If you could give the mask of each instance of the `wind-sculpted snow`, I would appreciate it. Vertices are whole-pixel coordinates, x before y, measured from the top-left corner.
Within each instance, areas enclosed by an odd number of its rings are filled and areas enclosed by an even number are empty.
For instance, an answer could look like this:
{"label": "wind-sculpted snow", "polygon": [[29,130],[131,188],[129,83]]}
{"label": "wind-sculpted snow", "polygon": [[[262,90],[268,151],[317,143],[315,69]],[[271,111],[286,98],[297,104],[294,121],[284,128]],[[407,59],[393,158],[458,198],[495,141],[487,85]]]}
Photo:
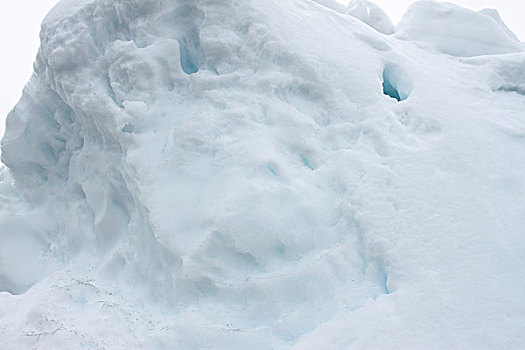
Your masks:
{"label": "wind-sculpted snow", "polygon": [[[20,101],[8,117],[0,177],[0,337],[9,349],[27,348],[266,349],[348,349],[519,348],[525,346],[523,256],[525,142],[523,54],[508,34],[499,42],[501,27],[494,14],[473,14],[497,23],[484,29],[499,44],[492,53],[515,52],[505,55],[459,58],[437,52],[446,50],[408,41],[416,29],[387,37],[386,16],[355,19],[352,8],[345,10],[331,1],[243,1],[73,0],[61,2],[44,20],[35,72]],[[475,50],[455,56],[485,55]],[[512,50],[497,51],[507,44],[511,40]]]}
{"label": "wind-sculpted snow", "polygon": [[398,37],[405,39],[418,41],[441,52],[454,56],[467,57],[485,55],[503,54],[523,51],[523,44],[519,42],[516,37],[506,26],[502,21],[497,11],[486,9],[478,13],[449,3],[442,3],[434,1],[420,1],[412,4],[397,27]]}
{"label": "wind-sculpted snow", "polygon": [[352,0],[349,4],[347,10],[344,12],[347,14],[355,17],[370,25],[372,27],[384,34],[393,34],[395,30],[394,31],[394,26],[390,19],[382,9],[377,5],[373,3],[366,0]]}

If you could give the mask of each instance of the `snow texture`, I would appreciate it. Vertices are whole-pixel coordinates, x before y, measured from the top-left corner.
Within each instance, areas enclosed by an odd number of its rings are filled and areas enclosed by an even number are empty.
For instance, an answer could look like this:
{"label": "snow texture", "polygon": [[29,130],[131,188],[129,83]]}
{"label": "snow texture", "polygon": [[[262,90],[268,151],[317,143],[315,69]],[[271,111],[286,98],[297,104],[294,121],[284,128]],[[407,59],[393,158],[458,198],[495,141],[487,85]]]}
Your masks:
{"label": "snow texture", "polygon": [[329,0],[63,0],[44,20],[35,71],[21,99],[8,116],[0,174],[0,349],[516,349],[525,348],[525,176],[525,53],[494,11],[476,13],[448,4],[427,1],[413,4],[393,36],[387,16],[368,1],[353,2],[347,10]]}

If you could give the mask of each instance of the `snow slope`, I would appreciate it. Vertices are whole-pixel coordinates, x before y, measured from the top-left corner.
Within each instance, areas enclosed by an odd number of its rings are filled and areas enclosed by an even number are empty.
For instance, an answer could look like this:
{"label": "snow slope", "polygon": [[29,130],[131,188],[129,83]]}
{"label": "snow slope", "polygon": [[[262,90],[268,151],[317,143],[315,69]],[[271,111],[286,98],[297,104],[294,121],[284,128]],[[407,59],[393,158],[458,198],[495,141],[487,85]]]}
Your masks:
{"label": "snow slope", "polygon": [[[370,23],[330,1],[288,0],[179,0],[63,0],[44,20],[34,75],[8,118],[0,174],[0,347],[8,349],[136,348],[157,349],[517,349],[525,347],[525,262],[525,151],[525,56],[522,43],[514,41],[494,12],[472,13],[452,5],[424,2],[414,5],[393,36],[374,30],[389,18]],[[424,20],[432,21],[433,36],[423,30]],[[452,35],[450,29],[461,25],[468,29]]]}

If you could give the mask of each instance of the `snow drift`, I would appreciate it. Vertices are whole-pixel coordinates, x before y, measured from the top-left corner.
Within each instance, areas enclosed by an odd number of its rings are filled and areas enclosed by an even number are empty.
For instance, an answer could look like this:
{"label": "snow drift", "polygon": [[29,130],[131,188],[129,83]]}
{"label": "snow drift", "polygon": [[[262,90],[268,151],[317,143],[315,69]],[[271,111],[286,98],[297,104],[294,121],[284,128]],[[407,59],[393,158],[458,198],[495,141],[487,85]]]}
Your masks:
{"label": "snow drift", "polygon": [[523,45],[519,43],[515,35],[504,24],[496,10],[486,9],[478,13],[449,3],[443,3],[432,1],[420,1],[411,5],[399,24],[397,28],[400,38],[422,42],[439,51],[450,55],[464,57],[510,53],[523,51]]}
{"label": "snow drift", "polygon": [[[8,116],[0,173],[0,337],[9,348],[321,349],[519,348],[525,346],[524,290],[525,166],[525,87],[523,45],[513,39],[493,12],[477,14],[450,5],[425,2],[414,5],[391,37],[387,16],[355,18],[356,3],[346,10],[330,1],[288,0],[243,1],[63,0],[45,19],[34,73],[19,103]],[[478,28],[482,37],[469,30],[451,35],[459,20],[465,28]],[[434,29],[432,36],[422,28],[424,21]]]}

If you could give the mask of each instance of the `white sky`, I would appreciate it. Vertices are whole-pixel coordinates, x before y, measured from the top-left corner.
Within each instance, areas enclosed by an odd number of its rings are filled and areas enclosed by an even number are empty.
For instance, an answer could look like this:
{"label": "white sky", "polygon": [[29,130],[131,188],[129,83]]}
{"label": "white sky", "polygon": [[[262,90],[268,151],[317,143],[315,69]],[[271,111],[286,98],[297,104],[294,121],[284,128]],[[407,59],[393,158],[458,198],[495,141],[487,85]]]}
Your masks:
{"label": "white sky", "polygon": [[[6,115],[14,106],[20,97],[23,88],[29,79],[32,71],[32,65],[36,55],[39,43],[38,35],[41,22],[46,14],[58,1],[54,0],[23,0],[11,1],[1,0],[0,7],[0,42],[3,49],[0,58],[0,138],[3,134]],[[498,9],[502,18],[512,31],[523,41],[525,40],[525,0],[450,0],[448,1],[475,10],[479,10],[486,7]],[[416,0],[375,0],[389,15],[395,24],[397,23],[411,2]],[[344,0],[338,0],[342,2],[349,2]]]}

